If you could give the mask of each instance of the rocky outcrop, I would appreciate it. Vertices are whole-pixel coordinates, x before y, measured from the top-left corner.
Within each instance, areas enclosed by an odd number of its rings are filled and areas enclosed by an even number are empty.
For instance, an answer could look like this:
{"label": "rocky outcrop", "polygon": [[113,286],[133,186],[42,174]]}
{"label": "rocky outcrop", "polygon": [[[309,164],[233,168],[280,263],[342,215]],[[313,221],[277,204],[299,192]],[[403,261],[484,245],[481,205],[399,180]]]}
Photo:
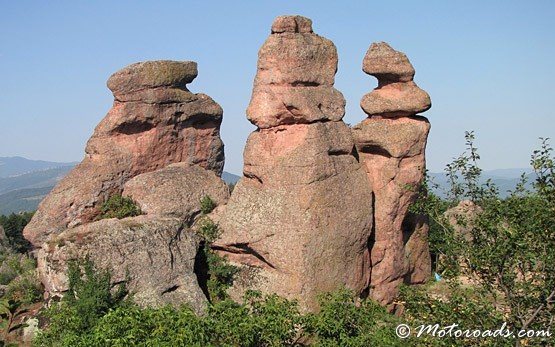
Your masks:
{"label": "rocky outcrop", "polygon": [[[417,87],[413,80],[414,69],[405,54],[395,51],[385,43],[374,43],[370,47],[363,61],[363,71],[378,78],[378,87],[362,98],[361,105],[368,117],[352,129],[359,157],[367,172],[374,195],[374,231],[370,242],[371,264],[370,296],[382,304],[390,304],[398,293],[398,288],[405,278],[410,282],[421,282],[428,275],[429,253],[422,247],[428,247],[425,234],[427,229],[421,224],[407,221],[409,207],[416,197],[417,190],[422,181],[425,170],[425,148],[430,125],[427,119],[415,114],[430,109],[431,103],[428,94]],[[407,229],[411,224],[414,230]]]}
{"label": "rocky outcrop", "polygon": [[297,299],[303,309],[312,310],[317,308],[316,297],[318,293],[336,290],[345,286],[359,293],[367,287],[369,262],[367,245],[371,230],[372,202],[370,183],[353,152],[354,144],[350,130],[342,121],[345,102],[341,93],[333,88],[334,78],[337,67],[337,52],[332,42],[313,33],[310,19],[298,16],[277,17],[272,27],[272,33],[259,51],[258,68],[251,101],[247,110],[248,119],[259,128],[249,136],[244,154],[244,176],[236,186],[220,222],[224,234],[214,244],[215,250],[243,268],[229,294],[237,298],[247,289],[256,289],[266,293],[276,293],[291,299]]}
{"label": "rocky outcrop", "polygon": [[139,216],[120,220],[116,219],[102,220],[69,229],[51,238],[37,253],[39,276],[49,297],[61,295],[68,289],[67,267],[70,260],[89,258],[98,268],[111,270],[113,283],[127,282],[127,288],[133,293],[133,300],[141,306],[162,306],[166,304],[178,305],[187,303],[198,312],[202,312],[207,302],[194,273],[195,258],[201,241],[195,234],[188,232],[186,225],[180,218]]}
{"label": "rocky outcrop", "polygon": [[[68,288],[67,270],[69,261],[88,258],[99,268],[111,271],[113,284],[126,282],[134,301],[143,306],[181,305],[189,304],[198,314],[205,309],[207,301],[195,272],[201,240],[191,229],[201,210],[201,199],[208,194],[216,203],[225,204],[229,196],[229,190],[220,177],[224,164],[223,145],[219,136],[219,128],[222,118],[222,108],[207,95],[190,93],[185,86],[197,76],[196,62],[155,61],[130,65],[112,75],[107,83],[115,98],[113,107],[97,127],[86,148],[87,157],[46,197],[23,234],[34,244],[39,277],[44,286],[46,298],[61,296]],[[143,215],[121,219],[97,220],[99,207],[114,192],[129,197],[138,205]]]}
{"label": "rocky outcrop", "polygon": [[162,169],[137,176],[127,182],[124,186],[123,195],[131,198],[140,208],[143,213],[148,215],[169,216],[176,217],[191,224],[201,212],[199,201],[206,196],[210,197],[216,205],[224,205],[229,198],[229,190],[226,184],[215,173],[196,166],[190,166],[186,163],[176,163]]}
{"label": "rocky outcrop", "polygon": [[44,285],[47,297],[61,296],[68,288],[67,269],[69,261],[86,258],[90,259],[99,268],[111,270],[113,283],[127,282],[128,289],[133,292],[133,300],[142,306],[161,306],[167,304],[180,305],[187,302],[196,312],[202,312],[206,305],[207,300],[200,286],[198,276],[195,272],[195,262],[198,258],[201,239],[190,229],[201,212],[201,198],[208,195],[218,204],[225,204],[230,195],[226,185],[215,173],[196,166],[190,166],[185,163],[176,163],[162,169],[137,176],[125,184],[123,194],[135,200],[145,215],[121,219],[109,219],[97,221],[68,229],[57,235],[52,235],[37,252],[39,277]]}
{"label": "rocky outcrop", "polygon": [[188,61],[151,61],[133,64],[113,74],[107,83],[114,96],[114,104],[106,116],[97,126],[86,147],[84,160],[65,177],[42,202],[29,225],[25,228],[24,235],[35,247],[39,247],[49,236],[58,234],[66,229],[90,222],[96,217],[99,205],[114,193],[121,193],[126,182],[139,174],[156,170],[178,162],[197,165],[221,175],[224,162],[223,144],[219,136],[219,128],[222,118],[222,108],[207,95],[190,93],[185,86],[197,76],[197,63]]}
{"label": "rocky outcrop", "polygon": [[428,236],[429,232],[429,224],[427,216],[409,213],[405,219],[402,227],[403,231],[404,249],[404,253],[407,263],[406,273],[404,277],[404,283],[411,285],[414,284],[423,284],[431,277],[432,260],[429,248]]}

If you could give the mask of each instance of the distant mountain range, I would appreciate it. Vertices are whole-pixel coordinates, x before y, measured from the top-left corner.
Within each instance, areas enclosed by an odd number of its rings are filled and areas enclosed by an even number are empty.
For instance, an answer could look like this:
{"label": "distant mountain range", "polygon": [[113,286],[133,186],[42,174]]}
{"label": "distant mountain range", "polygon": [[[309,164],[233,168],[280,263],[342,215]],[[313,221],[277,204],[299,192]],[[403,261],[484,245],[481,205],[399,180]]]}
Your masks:
{"label": "distant mountain range", "polygon": [[[531,169],[497,169],[495,170],[483,171],[480,180],[481,183],[485,183],[490,179],[498,188],[500,197],[507,197],[510,191],[513,191],[520,180],[522,174],[524,173],[527,179],[526,187],[530,190],[535,179],[535,175]],[[436,184],[440,187],[433,189],[434,193],[441,197],[445,197],[446,193],[450,184],[448,178],[445,173],[429,173],[431,182]]]}
{"label": "distant mountain range", "polygon": [[[77,163],[75,162],[68,163],[31,160],[21,157],[0,157],[0,215],[5,214],[16,213],[24,211],[32,211],[36,210],[40,202],[52,189]],[[224,171],[222,178],[228,183],[236,183],[240,177]]]}
{"label": "distant mountain range", "polygon": [[[0,214],[7,214],[35,210],[40,202],[51,190],[77,163],[66,163],[31,160],[20,157],[0,157]],[[490,179],[499,187],[499,191],[502,196],[506,196],[508,191],[514,189],[519,180],[522,173],[526,173],[529,182],[533,182],[534,176],[530,169],[497,169],[483,172],[482,181]],[[439,189],[434,192],[443,197],[448,186],[448,179],[444,173],[429,173],[432,180],[439,185]],[[224,171],[221,178],[228,183],[235,183],[239,180],[240,176]]]}

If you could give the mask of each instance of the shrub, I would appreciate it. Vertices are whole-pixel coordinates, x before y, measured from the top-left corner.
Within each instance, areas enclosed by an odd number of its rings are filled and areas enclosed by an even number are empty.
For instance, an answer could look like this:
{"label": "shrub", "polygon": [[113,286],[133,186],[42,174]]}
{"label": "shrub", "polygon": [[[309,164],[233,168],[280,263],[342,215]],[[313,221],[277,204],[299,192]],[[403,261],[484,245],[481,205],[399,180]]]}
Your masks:
{"label": "shrub", "polygon": [[341,290],[336,292],[323,294],[319,297],[320,312],[316,314],[310,314],[305,317],[305,333],[314,338],[314,346],[402,346],[406,345],[407,340],[401,340],[395,334],[395,326],[402,321],[391,315],[377,303],[370,300],[362,300],[359,304],[351,291]]}
{"label": "shrub", "polygon": [[111,284],[111,275],[109,271],[102,271],[96,268],[90,259],[83,261],[73,261],[68,264],[68,270],[69,288],[60,304],[52,306],[45,314],[50,319],[48,329],[37,336],[36,344],[40,346],[68,346],[77,345],[81,335],[88,335],[106,313],[113,309],[130,303],[124,300],[127,293],[125,284],[121,284],[114,289]]}
{"label": "shrub", "polygon": [[[536,174],[533,192],[526,189],[526,179],[523,174],[521,181],[508,197],[503,199],[498,196],[498,189],[490,180],[484,183],[480,181],[481,169],[477,166],[480,157],[473,143],[475,136],[471,133],[466,133],[467,151],[446,167],[446,171],[451,183],[447,202],[443,204],[429,194],[423,196],[424,203],[420,205],[435,223],[431,225],[430,235],[441,235],[437,238],[431,237],[431,241],[442,241],[436,244],[432,243],[432,247],[445,254],[444,258],[454,262],[461,262],[465,265],[461,272],[479,282],[481,290],[485,290],[488,299],[507,314],[505,319],[512,329],[545,329],[551,325],[555,314],[555,251],[555,229],[555,162],[552,149],[546,140],[542,140],[541,149],[533,152],[531,164]],[[480,208],[472,223],[466,223],[470,238],[457,237],[443,214],[445,209],[458,203],[461,199],[470,200]],[[525,341],[529,344],[540,344],[546,342],[539,339]]]}
{"label": "shrub", "polygon": [[216,203],[207,195],[205,195],[201,200],[200,202],[201,206],[201,211],[203,214],[207,214],[213,211],[216,206]]}
{"label": "shrub", "polygon": [[120,194],[114,194],[109,197],[100,207],[100,213],[96,220],[111,218],[116,218],[121,219],[123,218],[136,216],[142,214],[140,209],[131,198],[124,197]]}
{"label": "shrub", "polygon": [[28,256],[20,254],[7,254],[3,257],[0,275],[0,284],[6,285],[4,298],[8,300],[13,300],[25,305],[40,301],[42,293],[42,288],[36,276],[35,270],[36,266],[36,261]]}

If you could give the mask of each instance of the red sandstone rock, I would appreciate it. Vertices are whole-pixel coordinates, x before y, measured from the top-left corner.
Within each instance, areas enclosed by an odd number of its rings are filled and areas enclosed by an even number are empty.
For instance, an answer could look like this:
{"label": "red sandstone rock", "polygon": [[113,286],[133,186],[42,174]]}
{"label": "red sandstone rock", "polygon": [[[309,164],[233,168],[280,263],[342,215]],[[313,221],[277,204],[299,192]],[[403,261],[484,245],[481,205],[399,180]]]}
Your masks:
{"label": "red sandstone rock", "polygon": [[344,114],[345,102],[342,94],[333,88],[334,79],[338,61],[337,52],[334,44],[329,40],[313,33],[310,19],[298,16],[282,16],[275,20],[271,34],[259,51],[258,68],[254,83],[252,98],[247,111],[247,118],[259,128],[268,128],[284,124],[310,123],[316,121],[330,120],[335,121],[341,120]]}
{"label": "red sandstone rock", "polygon": [[408,209],[415,199],[425,171],[425,148],[430,126],[428,119],[414,115],[430,108],[431,104],[428,94],[417,87],[413,81],[414,69],[405,55],[394,50],[385,43],[371,45],[363,62],[363,70],[378,78],[378,88],[363,97],[361,107],[370,116],[352,129],[359,157],[367,172],[374,195],[374,231],[370,244],[371,268],[369,293],[372,298],[385,305],[391,304],[398,293],[398,289],[403,280],[409,283],[421,283],[429,276],[431,263],[427,243],[427,227],[423,221],[413,221]]}
{"label": "red sandstone rock", "polygon": [[404,282],[408,284],[424,284],[431,276],[432,263],[428,240],[429,224],[427,216],[421,215],[410,214],[405,218],[403,227],[404,243],[404,253],[407,260],[407,272],[404,277]]}
{"label": "red sandstone rock", "polygon": [[113,193],[121,192],[126,181],[137,175],[162,168],[172,163],[182,162],[191,165],[197,165],[221,174],[224,162],[223,144],[219,136],[219,128],[222,118],[222,108],[207,95],[190,93],[184,86],[196,76],[196,62],[155,61],[133,64],[115,73],[108,81],[108,85],[113,91],[115,100],[112,108],[96,128],[86,147],[84,160],[65,177],[41,203],[38,210],[23,232],[26,238],[37,248],[51,235],[60,233],[67,228],[89,222],[94,219],[99,205]]}
{"label": "red sandstone rock", "polygon": [[418,87],[414,82],[407,82],[403,83],[392,83],[376,89],[364,96],[361,101],[361,106],[365,113],[371,116],[393,117],[410,116],[428,110],[431,106],[431,101],[429,95]]}
{"label": "red sandstone rock", "polygon": [[404,53],[396,51],[383,41],[378,43],[372,43],[365,56],[363,62],[363,71],[375,77],[380,81],[393,82],[407,82],[412,81],[415,73],[415,70],[407,57]]}
{"label": "red sandstone rock", "polygon": [[341,121],[344,111],[344,98],[332,87],[338,58],[335,49],[330,41],[311,33],[307,25],[311,21],[301,17],[278,17],[274,23],[273,33],[260,50],[258,67],[251,102],[247,111],[249,119],[260,128],[250,135],[244,153],[244,176],[236,186],[223,214],[219,219],[223,234],[213,247],[233,263],[241,265],[242,270],[229,293],[238,300],[247,289],[256,289],[266,293],[274,293],[299,301],[302,309],[316,310],[318,293],[333,291],[345,286],[359,293],[367,288],[369,260],[367,244],[372,225],[372,203],[371,188],[365,173],[353,153],[354,143],[349,128]]}

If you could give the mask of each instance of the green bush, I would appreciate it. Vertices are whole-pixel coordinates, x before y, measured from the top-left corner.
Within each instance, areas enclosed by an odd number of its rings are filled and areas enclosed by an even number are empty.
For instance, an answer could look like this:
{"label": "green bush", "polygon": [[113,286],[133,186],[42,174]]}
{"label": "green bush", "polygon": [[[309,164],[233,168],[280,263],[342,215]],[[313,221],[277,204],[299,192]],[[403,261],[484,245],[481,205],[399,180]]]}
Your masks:
{"label": "green bush", "polygon": [[[403,318],[407,320],[415,333],[418,326],[422,325],[439,324],[442,328],[457,323],[462,330],[468,329],[493,330],[500,328],[503,323],[503,316],[493,305],[487,291],[478,286],[463,287],[455,281],[443,282],[421,286],[402,286],[399,301],[404,302],[405,309]],[[487,345],[506,346],[515,343],[511,339],[459,338],[446,336],[441,338],[428,335],[424,335],[416,339],[420,346],[466,346]]]}
{"label": "green bush", "polygon": [[69,288],[60,304],[52,306],[45,314],[49,319],[48,329],[38,335],[35,342],[40,346],[69,346],[76,345],[82,335],[88,335],[96,326],[99,320],[109,311],[124,305],[130,305],[125,299],[127,293],[125,283],[113,288],[111,284],[111,273],[107,271],[97,269],[89,259],[84,261],[73,261],[68,264],[68,272]]}
{"label": "green bush", "polygon": [[120,194],[114,194],[109,197],[100,207],[99,215],[96,220],[111,218],[116,218],[121,219],[123,218],[136,216],[142,214],[140,209],[131,198],[124,197]]}
{"label": "green bush", "polygon": [[[479,289],[485,291],[484,297],[506,314],[505,320],[512,329],[545,329],[552,324],[555,313],[555,271],[555,229],[555,158],[547,140],[542,140],[541,149],[534,151],[530,162],[537,176],[531,191],[526,189],[526,178],[523,173],[521,181],[507,198],[500,198],[497,187],[489,180],[484,183],[480,180],[481,170],[478,165],[480,157],[474,143],[474,134],[466,133],[467,151],[446,167],[446,172],[451,182],[446,201],[441,201],[431,194],[423,195],[419,205],[432,219],[430,234],[431,248],[445,255],[438,269],[455,268],[460,264],[461,268],[454,272],[444,271],[444,277],[455,277],[459,272],[480,284]],[[468,238],[455,234],[444,213],[447,208],[454,206],[463,199],[471,201],[480,208],[470,223],[462,218],[459,222],[467,228]],[[553,343],[555,340],[527,339],[516,343],[540,345]]]}
{"label": "green bush", "polygon": [[17,301],[23,305],[27,305],[39,301],[42,295],[42,288],[40,283],[37,278],[35,271],[36,265],[36,261],[28,256],[20,254],[6,254],[2,257],[0,277],[0,284],[6,285],[5,299]]}
{"label": "green bush", "polygon": [[207,214],[213,211],[216,206],[216,203],[207,195],[206,195],[201,199],[200,204],[201,202],[201,211],[203,214]]}
{"label": "green bush", "polygon": [[370,300],[363,300],[358,303],[352,292],[344,289],[337,292],[322,294],[319,300],[321,311],[316,314],[309,314],[304,319],[304,327],[305,333],[312,337],[314,346],[402,346],[406,345],[407,340],[400,340],[395,333],[395,327],[402,321],[388,313],[385,309],[378,304]]}

